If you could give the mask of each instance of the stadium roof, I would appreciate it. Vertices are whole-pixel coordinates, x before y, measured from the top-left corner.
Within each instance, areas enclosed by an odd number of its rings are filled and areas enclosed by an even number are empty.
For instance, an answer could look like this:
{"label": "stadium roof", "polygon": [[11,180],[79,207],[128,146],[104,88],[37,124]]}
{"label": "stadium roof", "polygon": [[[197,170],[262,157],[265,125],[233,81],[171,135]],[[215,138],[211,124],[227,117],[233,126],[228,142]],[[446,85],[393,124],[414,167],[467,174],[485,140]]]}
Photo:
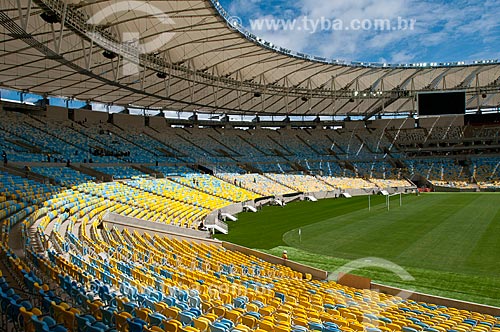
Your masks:
{"label": "stadium roof", "polygon": [[227,15],[217,2],[206,0],[109,1],[105,0],[6,0],[0,14],[0,73],[2,86],[30,92],[114,104],[182,111],[212,112],[237,114],[360,115],[368,117],[379,112],[392,113],[412,113],[415,109],[415,92],[434,90],[467,90],[467,107],[471,109],[500,106],[500,64],[496,61],[466,63],[403,64],[397,65],[336,62],[292,52],[275,46],[243,30],[226,19]]}

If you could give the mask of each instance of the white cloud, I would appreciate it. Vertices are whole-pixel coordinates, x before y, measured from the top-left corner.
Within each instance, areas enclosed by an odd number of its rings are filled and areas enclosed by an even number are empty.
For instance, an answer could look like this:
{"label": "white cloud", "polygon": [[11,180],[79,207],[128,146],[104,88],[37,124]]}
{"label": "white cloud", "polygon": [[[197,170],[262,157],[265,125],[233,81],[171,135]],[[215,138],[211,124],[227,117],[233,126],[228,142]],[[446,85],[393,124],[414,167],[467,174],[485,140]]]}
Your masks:
{"label": "white cloud", "polygon": [[[436,1],[398,0],[338,0],[333,1],[297,0],[292,7],[280,10],[274,1],[248,0],[234,0],[227,10],[232,14],[248,18],[269,18],[282,19],[293,18],[300,20],[305,16],[311,19],[341,19],[347,25],[354,19],[359,20],[390,19],[394,27],[398,19],[415,20],[414,30],[376,31],[322,31],[311,34],[305,31],[268,30],[254,31],[256,35],[277,45],[297,51],[337,59],[360,60],[388,59],[392,62],[404,62],[422,59],[426,61],[440,61],[442,57],[452,60],[462,60],[476,54],[485,54],[471,48],[469,43],[477,41],[477,48],[489,49],[486,45],[498,45],[500,32],[498,14],[498,0],[481,1],[477,0]],[[468,45],[468,47],[461,48],[456,45]]]}
{"label": "white cloud", "polygon": [[260,6],[262,1],[258,0],[234,0],[236,1],[232,1],[228,9],[228,11],[231,15],[235,15],[237,16],[242,15],[253,14],[257,14],[261,13]]}
{"label": "white cloud", "polygon": [[29,97],[24,99],[24,103],[29,104],[33,104],[40,100],[40,97]]}
{"label": "white cloud", "polygon": [[391,55],[391,59],[388,61],[391,63],[406,63],[410,62],[414,59],[414,55],[409,53],[406,51],[402,50]]}

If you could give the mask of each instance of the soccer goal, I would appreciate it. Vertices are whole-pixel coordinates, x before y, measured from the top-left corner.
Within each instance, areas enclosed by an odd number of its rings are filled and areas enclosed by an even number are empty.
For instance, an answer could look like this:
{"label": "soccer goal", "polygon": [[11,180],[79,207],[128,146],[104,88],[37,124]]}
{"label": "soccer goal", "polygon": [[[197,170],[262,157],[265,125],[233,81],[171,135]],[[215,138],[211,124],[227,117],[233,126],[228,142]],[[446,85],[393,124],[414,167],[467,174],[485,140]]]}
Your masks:
{"label": "soccer goal", "polygon": [[388,195],[386,197],[386,206],[388,211],[389,211],[392,204],[392,206],[396,206],[399,204],[400,208],[403,204],[402,195],[402,193],[394,193],[396,194]]}
{"label": "soccer goal", "polygon": [[[403,204],[402,193],[398,193],[390,194],[387,191],[383,194],[385,198],[385,207],[389,212],[391,207],[392,206],[400,206],[400,208]],[[371,195],[368,195],[368,208],[370,212],[372,208],[371,199]]]}

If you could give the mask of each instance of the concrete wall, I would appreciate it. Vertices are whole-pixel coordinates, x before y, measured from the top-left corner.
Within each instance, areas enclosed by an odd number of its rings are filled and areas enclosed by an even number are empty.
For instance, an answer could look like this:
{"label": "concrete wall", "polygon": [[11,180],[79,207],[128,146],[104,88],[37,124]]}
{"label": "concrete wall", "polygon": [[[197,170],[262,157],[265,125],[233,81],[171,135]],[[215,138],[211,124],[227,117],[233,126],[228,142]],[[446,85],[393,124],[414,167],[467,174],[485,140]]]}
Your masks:
{"label": "concrete wall", "polygon": [[401,128],[402,129],[408,129],[415,128],[415,120],[412,118],[407,118],[403,119],[386,119],[374,120],[369,124],[366,126],[369,128],[381,128],[381,129],[385,128],[389,129],[393,128],[397,129]]}
{"label": "concrete wall", "polygon": [[122,128],[131,128],[140,129],[144,128],[145,118],[141,115],[118,114],[113,114],[113,123],[118,126]]}
{"label": "concrete wall", "polygon": [[[374,189],[348,189],[346,190],[336,190],[325,192],[319,192],[311,193],[311,195],[318,199],[328,199],[338,197],[340,197],[343,192],[349,193],[352,196],[356,196],[371,195],[373,190]],[[402,187],[382,188],[390,193],[390,194],[399,193],[411,192],[415,189],[414,185],[413,187]]]}
{"label": "concrete wall", "polygon": [[344,128],[348,130],[358,129],[363,128],[365,128],[365,122],[363,121],[347,121],[345,122],[344,123]]}
{"label": "concrete wall", "polygon": [[401,294],[398,296],[404,295],[409,296],[409,299],[414,300],[418,302],[423,302],[452,307],[463,310],[475,311],[480,313],[489,314],[495,316],[500,316],[500,308],[463,301],[456,300],[435,296],[404,290],[397,288],[374,283],[371,283],[371,289],[375,289],[382,293],[393,295]]}
{"label": "concrete wall", "polygon": [[107,174],[96,170],[89,166],[94,164],[72,164],[72,167],[81,172],[87,174],[96,178],[97,180],[102,181],[112,181],[112,175]]}
{"label": "concrete wall", "polygon": [[285,260],[280,257],[278,257],[251,249],[241,246],[227,242],[223,242],[222,244],[224,248],[233,251],[237,251],[243,253],[247,255],[252,255],[273,264],[278,264],[287,266],[296,271],[300,272],[304,274],[307,273],[311,274],[314,279],[321,280],[326,280],[328,276],[328,272],[323,270],[318,269],[288,260]]}
{"label": "concrete wall", "polygon": [[344,191],[348,193],[352,196],[357,196],[368,195],[372,193],[373,189],[348,189]]}
{"label": "concrete wall", "polygon": [[[331,191],[326,191],[316,192],[309,194],[319,200],[320,199],[326,199],[330,198],[339,197],[340,193],[340,190],[335,190]],[[310,196],[309,195],[305,195],[308,196]]]}
{"label": "concrete wall", "polygon": [[433,189],[437,192],[476,192],[480,191],[479,187],[473,188],[463,188],[453,187],[439,186],[435,185]]}
{"label": "concrete wall", "polygon": [[64,107],[54,106],[50,106],[50,105],[46,107],[46,118],[61,121],[68,120],[68,109]]}
{"label": "concrete wall", "polygon": [[299,200],[304,200],[305,195],[303,194],[297,194],[299,195],[288,196],[284,196],[278,195],[275,197],[286,203],[288,203]]}
{"label": "concrete wall", "polygon": [[106,213],[103,218],[103,222],[115,226],[119,229],[127,228],[136,230],[141,234],[145,232],[156,233],[160,233],[180,236],[192,239],[209,239],[210,235],[209,232],[182,227],[166,224],[151,222],[146,220],[124,216],[113,213]]}
{"label": "concrete wall", "polygon": [[345,286],[352,287],[359,289],[371,289],[371,279],[351,274],[339,272],[337,282],[338,283]]}
{"label": "concrete wall", "polygon": [[149,127],[150,127],[159,131],[162,131],[168,128],[170,126],[168,126],[164,117],[150,117],[149,120]]}
{"label": "concrete wall", "polygon": [[431,117],[421,118],[419,119],[419,123],[420,127],[426,128],[430,128],[434,126],[437,127],[461,126],[464,126],[464,117],[463,115],[459,115],[457,116],[449,116]]}
{"label": "concrete wall", "polygon": [[227,213],[233,215],[235,215],[243,211],[243,207],[244,203],[236,203],[228,206],[224,207],[221,209],[220,209],[222,213]]}
{"label": "concrete wall", "polygon": [[257,208],[258,208],[271,203],[274,199],[271,197],[268,198],[259,200],[259,201],[253,203],[253,206]]}
{"label": "concrete wall", "polygon": [[102,123],[106,123],[108,119],[108,114],[105,112],[100,112],[80,109],[76,109],[75,111],[74,109],[74,121],[86,123],[90,125]]}

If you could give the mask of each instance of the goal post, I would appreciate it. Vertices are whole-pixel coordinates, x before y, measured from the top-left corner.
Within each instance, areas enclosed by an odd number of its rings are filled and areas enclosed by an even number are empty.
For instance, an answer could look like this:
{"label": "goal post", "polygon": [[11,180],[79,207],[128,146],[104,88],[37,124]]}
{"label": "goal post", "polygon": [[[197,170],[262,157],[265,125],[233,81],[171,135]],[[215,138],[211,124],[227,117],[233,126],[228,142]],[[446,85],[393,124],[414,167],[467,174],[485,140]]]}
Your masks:
{"label": "goal post", "polygon": [[[386,211],[390,211],[391,202],[391,198],[393,200],[393,204],[396,198],[398,203],[401,208],[403,204],[402,195],[401,191],[400,193],[399,193],[389,194],[385,194],[385,200],[384,207],[388,210]],[[372,210],[372,206],[371,197],[373,195],[368,195],[368,211],[370,211]]]}
{"label": "goal post", "polygon": [[386,202],[388,212],[390,209],[390,202],[392,197],[396,197],[399,198],[399,206],[401,207],[403,205],[402,200],[402,193],[394,193],[394,194],[386,196]]}

